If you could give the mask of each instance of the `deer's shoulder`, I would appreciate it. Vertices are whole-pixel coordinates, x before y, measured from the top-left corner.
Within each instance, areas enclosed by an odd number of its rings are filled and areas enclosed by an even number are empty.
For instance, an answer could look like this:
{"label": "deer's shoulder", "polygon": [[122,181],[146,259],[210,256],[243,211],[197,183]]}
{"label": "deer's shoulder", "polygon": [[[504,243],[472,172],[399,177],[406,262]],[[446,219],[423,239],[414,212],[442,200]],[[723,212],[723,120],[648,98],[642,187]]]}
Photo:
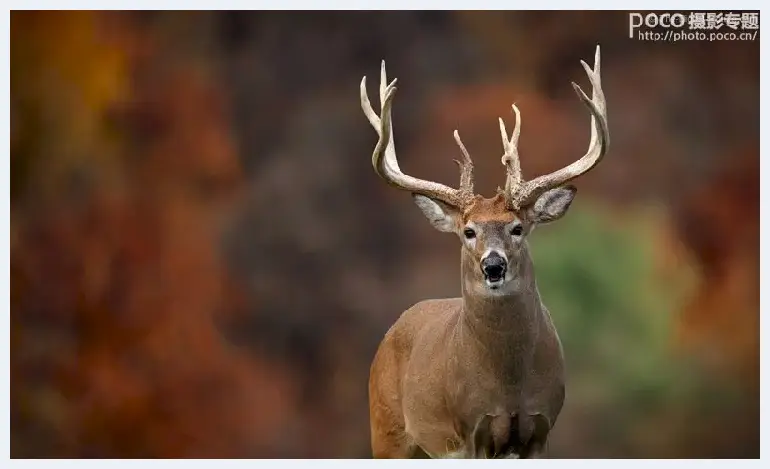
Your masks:
{"label": "deer's shoulder", "polygon": [[415,304],[405,311],[399,320],[414,330],[418,328],[423,327],[435,322],[444,322],[458,316],[463,307],[463,302],[462,298],[445,298],[443,299],[430,299],[421,301]]}
{"label": "deer's shoulder", "polygon": [[462,309],[462,298],[447,298],[443,299],[431,299],[419,301],[404,311],[386,334],[390,340],[403,341],[412,342],[416,336],[428,329],[434,328],[436,324],[440,323],[445,324],[451,321],[458,316]]}

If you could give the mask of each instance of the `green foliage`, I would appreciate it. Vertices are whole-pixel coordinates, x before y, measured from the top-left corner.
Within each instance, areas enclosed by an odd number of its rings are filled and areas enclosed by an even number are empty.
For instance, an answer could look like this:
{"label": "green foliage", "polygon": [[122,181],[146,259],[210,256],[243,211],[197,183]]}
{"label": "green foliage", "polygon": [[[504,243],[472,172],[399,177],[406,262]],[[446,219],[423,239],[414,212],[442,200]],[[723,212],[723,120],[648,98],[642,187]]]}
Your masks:
{"label": "green foliage", "polygon": [[532,247],[540,290],[562,333],[565,347],[580,355],[586,354],[591,359],[629,347],[660,348],[669,326],[670,313],[678,300],[670,294],[670,289],[658,284],[652,261],[654,245],[653,231],[656,221],[651,217],[637,217],[633,223],[612,223],[607,214],[594,210],[574,207],[572,212],[557,224],[540,228],[532,235]]}
{"label": "green foliage", "polygon": [[[614,217],[610,212],[580,204],[574,207],[566,217],[552,226],[541,227],[532,234],[531,245],[541,294],[554,319],[564,346],[567,363],[568,405],[576,405],[606,422],[598,428],[631,428],[673,407],[696,404],[700,396],[714,395],[713,389],[706,392],[698,368],[674,358],[670,345],[677,306],[685,292],[682,285],[669,285],[654,271],[655,227],[660,227],[661,219],[657,214],[637,213]],[[621,448],[628,435],[601,435],[596,438],[612,438]]]}

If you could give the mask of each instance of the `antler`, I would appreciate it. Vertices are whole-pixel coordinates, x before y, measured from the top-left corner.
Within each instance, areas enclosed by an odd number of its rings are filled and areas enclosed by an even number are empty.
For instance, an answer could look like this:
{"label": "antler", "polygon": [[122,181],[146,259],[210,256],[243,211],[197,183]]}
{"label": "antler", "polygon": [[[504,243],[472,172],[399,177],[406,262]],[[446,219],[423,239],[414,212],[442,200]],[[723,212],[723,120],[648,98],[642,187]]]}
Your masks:
{"label": "antler", "polygon": [[521,117],[518,109],[514,103],[512,107],[516,120],[512,136],[509,141],[503,119],[499,118],[500,128],[504,151],[502,162],[506,169],[507,175],[505,189],[506,193],[510,193],[521,184],[522,178],[519,155],[518,154],[518,142],[520,134],[521,122]]}
{"label": "antler", "polygon": [[549,174],[541,176],[526,182],[522,180],[517,146],[521,121],[519,112],[514,104],[513,109],[516,116],[516,123],[512,137],[509,141],[502,118],[500,123],[504,149],[503,163],[507,169],[506,185],[505,192],[512,206],[517,209],[531,201],[547,190],[560,186],[586,173],[598,164],[606,153],[609,145],[609,136],[606,103],[601,85],[600,68],[600,46],[596,47],[594,68],[592,69],[581,59],[581,63],[588,76],[593,88],[593,96],[590,100],[577,83],[571,82],[581,100],[588,108],[591,113],[591,137],[588,150],[584,156],[566,167]]}
{"label": "antler", "polygon": [[416,178],[403,173],[400,169],[398,164],[392,132],[391,108],[396,89],[396,79],[387,85],[385,62],[382,61],[381,70],[380,93],[381,113],[378,117],[370,103],[366,88],[366,76],[362,80],[360,86],[361,105],[364,113],[379,136],[379,139],[372,155],[372,164],[377,174],[394,187],[435,199],[457,208],[462,208],[468,204],[473,196],[473,166],[471,158],[459,137],[459,133],[455,130],[454,137],[463,154],[463,162],[455,160],[460,167],[461,173],[460,189],[454,189],[439,183]]}
{"label": "antler", "polygon": [[464,199],[468,199],[473,197],[474,193],[473,166],[473,162],[459,135],[458,130],[455,130],[453,134],[456,142],[460,149],[463,155],[463,161],[454,160],[459,166],[461,174],[459,191]]}

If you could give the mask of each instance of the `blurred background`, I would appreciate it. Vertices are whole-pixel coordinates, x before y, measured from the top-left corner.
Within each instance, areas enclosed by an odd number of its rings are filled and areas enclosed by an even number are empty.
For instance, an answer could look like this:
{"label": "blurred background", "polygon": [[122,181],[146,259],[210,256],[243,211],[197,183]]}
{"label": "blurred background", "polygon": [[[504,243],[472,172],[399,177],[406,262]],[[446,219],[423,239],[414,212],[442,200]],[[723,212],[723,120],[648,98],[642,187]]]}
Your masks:
{"label": "blurred background", "polygon": [[599,168],[577,181],[578,197],[564,220],[535,232],[531,240],[541,291],[562,337],[568,364],[567,398],[550,443],[551,458],[759,457],[759,42],[644,42],[628,38],[628,14],[611,12],[228,12],[11,12],[11,456],[16,457],[217,457],[370,458],[367,388],[369,366],[380,339],[403,310],[421,299],[459,295],[459,245],[456,237],[435,232],[406,194],[389,188],[374,173],[369,159],[377,138],[359,107],[359,82],[367,74],[370,96],[375,97],[381,58],[401,86],[394,107],[395,136],[403,171],[456,186],[460,179],[453,159],[460,155],[451,135],[458,128],[476,163],[477,190],[489,197],[504,180],[497,116],[513,122],[510,106],[515,101],[524,116],[520,147],[525,178],[555,170],[583,155],[589,138],[589,116],[569,85],[573,80],[590,89],[579,59],[591,62],[596,44],[602,45],[602,67],[612,140],[610,152]]}

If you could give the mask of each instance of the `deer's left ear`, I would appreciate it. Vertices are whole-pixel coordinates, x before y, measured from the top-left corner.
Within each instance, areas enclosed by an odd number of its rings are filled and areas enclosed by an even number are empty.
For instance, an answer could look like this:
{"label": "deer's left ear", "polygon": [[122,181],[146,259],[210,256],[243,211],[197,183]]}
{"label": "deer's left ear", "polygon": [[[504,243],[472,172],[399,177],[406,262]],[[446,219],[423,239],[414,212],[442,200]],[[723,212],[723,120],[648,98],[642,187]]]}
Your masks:
{"label": "deer's left ear", "polygon": [[563,217],[572,203],[577,190],[574,186],[568,185],[549,190],[540,195],[527,209],[528,218],[535,224],[543,224],[555,221]]}

